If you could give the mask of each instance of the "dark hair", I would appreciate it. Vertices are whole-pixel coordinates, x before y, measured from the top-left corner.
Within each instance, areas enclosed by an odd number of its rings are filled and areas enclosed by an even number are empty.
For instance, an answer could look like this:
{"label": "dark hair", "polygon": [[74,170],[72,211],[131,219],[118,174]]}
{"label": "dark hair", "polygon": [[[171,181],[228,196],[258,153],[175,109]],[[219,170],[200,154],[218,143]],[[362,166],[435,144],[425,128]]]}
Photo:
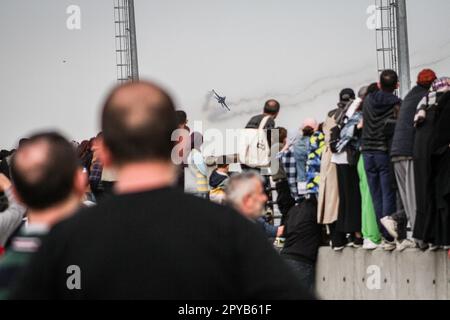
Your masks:
{"label": "dark hair", "polygon": [[367,91],[367,95],[372,94],[370,93],[374,93],[380,90],[379,89],[379,88],[377,83],[375,82],[373,83],[371,83],[368,87]]}
{"label": "dark hair", "polygon": [[1,150],[0,153],[0,161],[4,159],[12,154],[11,151],[5,150]]}
{"label": "dark hair", "polygon": [[187,120],[187,116],[186,112],[181,110],[177,110],[176,112],[176,116],[177,126],[179,126],[183,124],[186,124]]}
{"label": "dark hair", "polygon": [[308,137],[312,136],[314,133],[314,128],[307,126],[302,129],[303,135],[303,136]]}
{"label": "dark hair", "polygon": [[[76,153],[71,143],[58,133],[53,132],[37,134],[31,137],[26,144],[22,145],[12,157],[11,166],[11,175],[14,185],[24,204],[32,209],[44,209],[63,201],[72,193],[75,174],[78,167],[78,162]],[[33,163],[18,163],[17,158],[23,150],[34,144],[43,142],[48,145],[47,150],[41,150],[46,156],[44,161]]]}
{"label": "dark hair", "polygon": [[217,159],[216,163],[218,168],[224,168],[228,167],[231,159],[226,155],[222,155],[222,156],[217,157]]}
{"label": "dark hair", "polygon": [[323,122],[319,124],[318,127],[317,131],[322,132],[323,132],[323,130],[324,122]]}
{"label": "dark hair", "polygon": [[394,92],[397,89],[398,85],[398,77],[397,73],[393,70],[388,70],[383,71],[380,76],[380,85],[382,90],[390,92]]}
{"label": "dark hair", "polygon": [[29,139],[27,138],[23,138],[19,140],[19,144],[18,145],[19,147],[22,146],[27,143]]}
{"label": "dark hair", "polygon": [[279,130],[279,143],[283,143],[286,138],[287,138],[288,133],[286,128],[282,127],[278,127],[275,129]]}
{"label": "dark hair", "polygon": [[112,155],[113,161],[120,165],[136,161],[161,160],[165,161],[170,159],[174,143],[171,139],[172,132],[177,129],[175,107],[169,95],[159,87],[149,82],[134,82],[117,87],[111,92],[104,105],[102,116],[102,130],[105,143]]}
{"label": "dark hair", "polygon": [[77,148],[76,150],[77,156],[80,159],[84,159],[90,151],[90,141],[86,140],[83,140]]}
{"label": "dark hair", "polygon": [[273,99],[266,101],[265,105],[264,106],[264,112],[265,114],[274,115],[278,114],[280,110],[280,106],[279,102]]}

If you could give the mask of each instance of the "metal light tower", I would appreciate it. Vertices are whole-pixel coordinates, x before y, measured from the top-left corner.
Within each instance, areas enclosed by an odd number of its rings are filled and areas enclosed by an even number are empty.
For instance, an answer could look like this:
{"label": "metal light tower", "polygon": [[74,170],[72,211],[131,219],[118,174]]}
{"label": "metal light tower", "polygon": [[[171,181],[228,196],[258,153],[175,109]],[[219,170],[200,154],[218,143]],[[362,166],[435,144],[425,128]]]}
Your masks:
{"label": "metal light tower", "polygon": [[116,56],[116,60],[117,80],[121,83],[129,81],[139,81],[136,34],[134,7],[134,0],[114,0],[114,12],[115,34]]}
{"label": "metal light tower", "polygon": [[400,96],[404,97],[409,90],[411,85],[410,76],[409,50],[408,39],[407,22],[406,5],[405,0],[376,0],[377,14],[376,42],[377,50],[377,61],[378,71],[380,74],[383,70],[390,69],[394,70],[399,74],[400,84]]}
{"label": "metal light tower", "polygon": [[398,69],[400,80],[400,97],[404,98],[404,97],[409,91],[411,87],[410,66],[409,53],[408,32],[407,23],[407,19],[406,0],[397,0],[397,24],[398,54]]}

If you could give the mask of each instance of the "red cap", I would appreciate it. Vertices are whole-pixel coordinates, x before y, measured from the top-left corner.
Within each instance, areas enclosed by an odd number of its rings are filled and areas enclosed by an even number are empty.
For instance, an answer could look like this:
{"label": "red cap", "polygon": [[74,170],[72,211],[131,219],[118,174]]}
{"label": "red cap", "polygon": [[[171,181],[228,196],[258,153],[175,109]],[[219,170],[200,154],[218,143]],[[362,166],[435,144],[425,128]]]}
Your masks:
{"label": "red cap", "polygon": [[420,85],[426,86],[430,86],[437,78],[437,77],[434,71],[430,69],[423,69],[418,75],[417,83]]}

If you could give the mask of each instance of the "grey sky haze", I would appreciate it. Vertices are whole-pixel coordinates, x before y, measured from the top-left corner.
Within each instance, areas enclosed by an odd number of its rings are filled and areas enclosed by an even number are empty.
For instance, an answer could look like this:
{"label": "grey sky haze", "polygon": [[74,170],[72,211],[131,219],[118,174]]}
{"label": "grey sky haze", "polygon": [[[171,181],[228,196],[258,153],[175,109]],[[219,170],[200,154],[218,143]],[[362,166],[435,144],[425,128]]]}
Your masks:
{"label": "grey sky haze", "polygon": [[[294,131],[304,118],[314,116],[320,121],[335,104],[339,90],[345,87],[352,87],[356,90],[362,85],[376,80],[375,34],[365,26],[368,16],[366,9],[374,0],[322,0],[318,1],[290,0],[193,0],[135,0],[140,77],[155,80],[167,87],[174,97],[178,106],[188,112],[190,121],[203,120],[206,126],[238,128],[243,126],[250,115],[259,111],[267,98],[272,97],[280,100],[283,108],[277,123]],[[0,66],[0,148],[12,148],[20,138],[34,131],[49,128],[62,130],[68,137],[78,140],[94,136],[98,130],[98,115],[105,93],[116,83],[113,11],[113,0],[3,0],[0,15],[0,36],[2,40]],[[450,75],[450,18],[450,0],[407,0],[408,10],[412,77],[416,75],[420,68],[427,66],[434,68],[439,75]],[[68,30],[66,8],[73,3],[81,8],[81,30]],[[208,97],[208,91],[214,88],[227,97],[233,112],[226,113]]]}

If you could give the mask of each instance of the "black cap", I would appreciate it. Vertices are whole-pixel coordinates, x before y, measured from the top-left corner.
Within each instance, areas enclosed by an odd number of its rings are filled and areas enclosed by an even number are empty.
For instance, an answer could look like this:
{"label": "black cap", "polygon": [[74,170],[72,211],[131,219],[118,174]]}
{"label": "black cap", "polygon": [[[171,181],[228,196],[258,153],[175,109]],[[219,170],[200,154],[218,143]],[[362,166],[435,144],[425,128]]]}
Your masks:
{"label": "black cap", "polygon": [[347,101],[354,100],[355,98],[355,92],[350,88],[345,88],[347,89],[344,89],[340,92],[339,97],[340,101],[345,102],[349,102]]}

